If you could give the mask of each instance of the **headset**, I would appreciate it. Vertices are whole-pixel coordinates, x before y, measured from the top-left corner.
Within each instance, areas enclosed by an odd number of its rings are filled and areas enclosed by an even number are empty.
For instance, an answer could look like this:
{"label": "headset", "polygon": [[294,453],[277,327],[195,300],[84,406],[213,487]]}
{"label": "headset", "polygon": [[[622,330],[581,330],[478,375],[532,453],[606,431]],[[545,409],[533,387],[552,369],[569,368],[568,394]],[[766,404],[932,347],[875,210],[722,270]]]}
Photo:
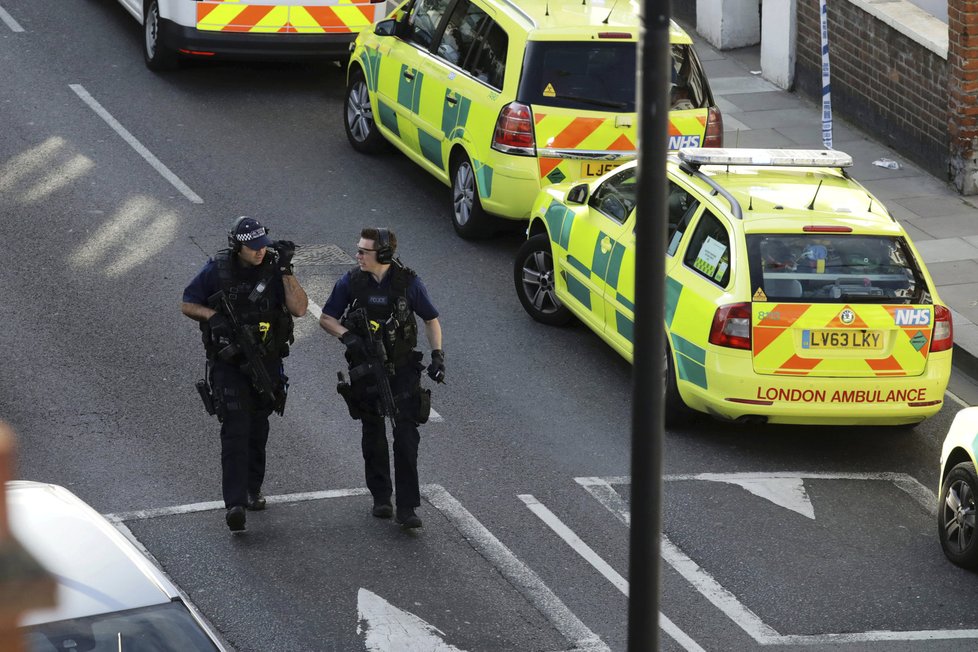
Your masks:
{"label": "headset", "polygon": [[[243,243],[236,238],[236,232],[242,222],[247,219],[254,219],[247,215],[243,215],[236,218],[227,231],[228,245],[232,252],[233,253],[238,253],[243,245]],[[265,234],[268,235],[269,229],[265,226]]]}
{"label": "headset", "polygon": [[389,264],[393,263],[394,251],[390,241],[390,233],[388,229],[384,228],[377,228],[377,237],[375,241],[376,255],[377,262],[380,264]]}

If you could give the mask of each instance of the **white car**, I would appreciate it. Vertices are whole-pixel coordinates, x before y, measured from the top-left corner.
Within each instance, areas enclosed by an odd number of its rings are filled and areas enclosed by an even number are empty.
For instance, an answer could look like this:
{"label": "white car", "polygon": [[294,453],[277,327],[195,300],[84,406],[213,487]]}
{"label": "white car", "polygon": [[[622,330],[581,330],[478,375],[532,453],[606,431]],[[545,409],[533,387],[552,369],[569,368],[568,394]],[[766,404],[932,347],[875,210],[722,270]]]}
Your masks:
{"label": "white car", "polygon": [[38,562],[44,566],[57,582],[57,600],[54,608],[30,610],[19,621],[27,652],[111,650],[166,652],[223,652],[227,650],[218,637],[184,601],[177,587],[110,522],[68,490],[56,485],[24,481],[6,483],[8,514],[13,534]]}
{"label": "white car", "polygon": [[969,407],[958,412],[945,438],[941,455],[941,467],[938,509],[938,525],[940,542],[948,558],[957,565],[978,571],[978,532],[976,528],[976,497],[978,493],[978,475],[975,468],[978,463],[978,407]]}
{"label": "white car", "polygon": [[218,58],[281,60],[321,59],[347,60],[351,44],[361,30],[372,28],[386,13],[386,0],[118,0],[122,6],[144,26],[144,56],[146,64],[152,70],[174,69],[182,58],[205,60]]}

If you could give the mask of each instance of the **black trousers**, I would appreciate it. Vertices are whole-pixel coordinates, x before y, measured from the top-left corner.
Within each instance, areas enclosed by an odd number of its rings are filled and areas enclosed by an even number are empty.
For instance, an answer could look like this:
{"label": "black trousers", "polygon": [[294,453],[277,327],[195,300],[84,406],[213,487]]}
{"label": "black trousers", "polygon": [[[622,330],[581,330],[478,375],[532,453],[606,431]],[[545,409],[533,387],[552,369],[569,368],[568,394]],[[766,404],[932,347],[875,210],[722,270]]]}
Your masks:
{"label": "black trousers", "polygon": [[[221,436],[222,489],[225,507],[245,506],[248,492],[255,494],[261,489],[265,474],[266,448],[269,431],[269,417],[272,411],[271,406],[263,405],[249,378],[234,365],[215,362],[212,371],[212,380],[215,396],[220,400],[223,413]],[[274,379],[279,377],[280,362],[275,365]]]}
{"label": "black trousers", "polygon": [[[420,398],[420,370],[413,365],[397,367],[390,381],[391,387],[399,412],[393,431],[394,481],[392,488],[390,469],[390,459],[386,429],[386,418],[364,411],[361,417],[362,425],[362,450],[365,466],[365,478],[367,486],[375,501],[383,502],[391,500],[392,490],[396,491],[396,503],[399,508],[417,508],[420,504],[420,496],[417,461],[420,438],[416,419]],[[354,386],[354,391],[361,389]]]}

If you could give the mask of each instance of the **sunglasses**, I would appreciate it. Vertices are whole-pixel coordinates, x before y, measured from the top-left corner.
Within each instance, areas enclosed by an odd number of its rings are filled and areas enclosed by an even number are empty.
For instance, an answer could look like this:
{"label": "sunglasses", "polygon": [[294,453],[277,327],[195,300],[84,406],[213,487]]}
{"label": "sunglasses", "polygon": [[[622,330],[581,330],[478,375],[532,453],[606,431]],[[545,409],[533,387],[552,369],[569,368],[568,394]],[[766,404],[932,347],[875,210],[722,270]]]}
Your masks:
{"label": "sunglasses", "polygon": [[370,252],[374,252],[378,250],[374,249],[368,249],[357,247],[356,255],[359,256],[365,256],[369,254]]}

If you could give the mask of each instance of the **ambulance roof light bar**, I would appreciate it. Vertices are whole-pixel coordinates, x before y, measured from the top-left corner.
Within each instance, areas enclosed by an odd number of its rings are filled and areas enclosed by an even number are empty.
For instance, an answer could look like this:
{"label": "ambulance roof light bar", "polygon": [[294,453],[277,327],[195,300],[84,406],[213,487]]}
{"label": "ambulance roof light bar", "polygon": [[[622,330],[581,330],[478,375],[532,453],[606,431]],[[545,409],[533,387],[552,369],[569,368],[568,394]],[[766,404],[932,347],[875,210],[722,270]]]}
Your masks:
{"label": "ambulance roof light bar", "polygon": [[853,163],[852,157],[844,152],[833,150],[769,149],[733,148],[700,148],[688,147],[679,150],[679,159],[686,164],[696,167],[703,165],[781,166],[788,167],[823,167],[840,168],[851,167]]}

